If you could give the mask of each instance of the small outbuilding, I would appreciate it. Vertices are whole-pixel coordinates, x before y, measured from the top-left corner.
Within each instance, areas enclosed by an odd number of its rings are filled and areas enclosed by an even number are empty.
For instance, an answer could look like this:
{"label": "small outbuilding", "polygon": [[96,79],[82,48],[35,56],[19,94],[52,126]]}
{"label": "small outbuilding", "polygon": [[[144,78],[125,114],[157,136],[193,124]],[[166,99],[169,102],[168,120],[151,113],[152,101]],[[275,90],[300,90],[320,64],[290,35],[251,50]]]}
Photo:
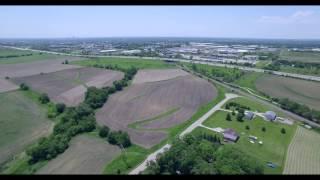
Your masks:
{"label": "small outbuilding", "polygon": [[245,111],[244,114],[245,115],[244,118],[248,120],[252,120],[254,116],[254,113],[250,111]]}
{"label": "small outbuilding", "polygon": [[265,119],[270,121],[274,121],[276,118],[277,117],[275,112],[271,111],[268,111],[264,113],[264,115]]}
{"label": "small outbuilding", "polygon": [[239,138],[239,136],[233,129],[229,128],[227,129],[225,129],[223,133],[224,139],[228,141],[236,142]]}

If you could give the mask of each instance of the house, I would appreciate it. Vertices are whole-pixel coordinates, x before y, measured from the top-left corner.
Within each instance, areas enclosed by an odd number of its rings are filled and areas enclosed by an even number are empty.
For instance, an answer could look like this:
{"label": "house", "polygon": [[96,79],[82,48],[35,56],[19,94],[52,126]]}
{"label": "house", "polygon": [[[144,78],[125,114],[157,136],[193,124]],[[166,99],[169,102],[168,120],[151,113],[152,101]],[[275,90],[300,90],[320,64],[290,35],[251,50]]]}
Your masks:
{"label": "house", "polygon": [[252,120],[254,116],[254,113],[250,111],[245,111],[244,114],[245,115],[244,118],[250,120]]}
{"label": "house", "polygon": [[230,128],[228,128],[223,131],[223,135],[225,140],[235,142],[239,139],[239,135],[232,129]]}
{"label": "house", "polygon": [[263,114],[266,120],[273,121],[276,119],[276,113],[272,111],[268,111]]}

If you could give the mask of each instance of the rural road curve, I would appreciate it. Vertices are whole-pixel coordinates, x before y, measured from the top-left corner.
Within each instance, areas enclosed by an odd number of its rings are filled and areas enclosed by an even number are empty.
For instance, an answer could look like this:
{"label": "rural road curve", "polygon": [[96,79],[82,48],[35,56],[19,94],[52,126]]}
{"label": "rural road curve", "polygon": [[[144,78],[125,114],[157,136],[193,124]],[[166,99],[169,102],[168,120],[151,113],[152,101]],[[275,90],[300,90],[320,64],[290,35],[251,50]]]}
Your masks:
{"label": "rural road curve", "polygon": [[[236,65],[225,64],[213,62],[208,62],[208,60],[201,59],[197,60],[190,60],[171,58],[150,57],[140,57],[143,59],[164,60],[176,61],[181,62],[191,62],[201,64],[205,64],[209,65],[216,66],[231,68],[236,68],[247,71],[258,72],[263,73],[266,71],[263,69],[255,68],[242,66]],[[95,57],[99,58],[108,57],[131,58],[137,58],[137,56],[112,56],[92,55],[80,55],[64,53],[49,51],[38,50],[25,48],[21,48],[10,46],[5,46],[1,45],[2,47],[15,49],[20,50],[27,50],[36,52],[40,52],[52,54],[69,56],[84,57]],[[268,71],[275,75],[292,77],[301,79],[317,81],[320,81],[320,77],[318,76],[303,75],[301,74],[289,73],[277,71]]]}
{"label": "rural road curve", "polygon": [[[227,93],[226,95],[225,93],[225,98],[217,104],[205,114],[197,120],[180,134],[178,138],[182,138],[185,134],[192,132],[196,127],[201,126],[202,123],[216,111],[220,109],[227,101],[233,98],[239,97],[239,96],[235,94]],[[166,144],[161,148],[148,156],[146,160],[141,164],[129,173],[131,175],[135,174],[139,174],[140,172],[145,170],[149,161],[153,161],[156,160],[157,155],[164,152],[165,151],[171,147],[171,145],[170,144]]]}

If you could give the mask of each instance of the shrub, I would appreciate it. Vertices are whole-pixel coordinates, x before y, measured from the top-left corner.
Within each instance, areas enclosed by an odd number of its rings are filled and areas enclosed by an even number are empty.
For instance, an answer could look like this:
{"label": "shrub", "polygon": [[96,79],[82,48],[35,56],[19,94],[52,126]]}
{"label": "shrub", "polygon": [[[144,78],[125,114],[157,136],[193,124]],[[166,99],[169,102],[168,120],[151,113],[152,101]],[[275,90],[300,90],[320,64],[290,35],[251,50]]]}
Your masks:
{"label": "shrub", "polygon": [[99,136],[103,138],[106,138],[108,135],[110,130],[109,127],[105,126],[101,127],[103,128],[100,128],[99,132]]}
{"label": "shrub", "polygon": [[245,126],[246,130],[249,130],[251,128],[247,125]]}
{"label": "shrub", "polygon": [[63,103],[59,103],[57,104],[56,105],[56,110],[59,114],[64,112],[66,105]]}
{"label": "shrub", "polygon": [[230,114],[228,113],[226,117],[227,122],[228,121],[231,121],[232,120]]}
{"label": "shrub", "polygon": [[50,100],[47,94],[45,93],[44,93],[40,95],[39,100],[42,104],[48,104],[46,103],[50,102]]}
{"label": "shrub", "polygon": [[265,132],[266,130],[266,128],[264,127],[262,127],[262,131]]}
{"label": "shrub", "polygon": [[108,136],[108,141],[110,144],[117,145],[121,147],[125,147],[124,148],[131,146],[131,141],[128,134],[125,132],[120,131],[116,131],[114,132],[110,132]]}
{"label": "shrub", "polygon": [[281,130],[282,135],[283,134],[287,133],[286,132],[286,131],[283,127]]}
{"label": "shrub", "polygon": [[24,91],[30,90],[29,89],[29,88],[26,84],[22,83],[20,85],[20,89]]}

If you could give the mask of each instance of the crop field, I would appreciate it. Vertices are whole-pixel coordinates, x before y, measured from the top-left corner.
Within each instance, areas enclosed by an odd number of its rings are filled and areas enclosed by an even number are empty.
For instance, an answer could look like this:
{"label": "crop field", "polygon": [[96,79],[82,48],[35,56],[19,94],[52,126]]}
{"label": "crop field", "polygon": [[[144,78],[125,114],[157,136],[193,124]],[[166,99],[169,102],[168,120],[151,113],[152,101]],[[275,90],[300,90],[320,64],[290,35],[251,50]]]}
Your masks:
{"label": "crop field", "polygon": [[53,125],[52,121],[48,120],[46,117],[46,110],[42,107],[41,107],[28,97],[24,96],[24,92],[18,91],[13,92],[3,93],[0,94],[0,135],[0,165],[9,160],[16,154],[21,152],[30,144],[36,141],[40,137],[47,135],[51,132]]}
{"label": "crop field", "polygon": [[318,52],[295,52],[286,50],[282,50],[280,53],[280,55],[279,59],[282,60],[294,61],[307,62],[313,62],[320,63],[320,53]]}
{"label": "crop field", "polygon": [[135,76],[134,81],[133,79],[133,84],[137,84],[149,82],[161,81],[170,79],[182,76],[188,75],[189,74],[185,71],[178,69],[171,69],[153,70],[148,69],[146,70],[140,70]]}
{"label": "crop field", "polygon": [[284,174],[320,174],[320,151],[319,153],[320,145],[319,143],[320,139],[320,134],[311,130],[309,130],[299,126],[293,139],[288,149],[286,161],[284,170]]}
{"label": "crop field", "polygon": [[[240,150],[247,153],[252,156],[260,160],[265,163],[268,162],[272,162],[278,166],[273,169],[268,167],[266,164],[265,168],[265,173],[272,174],[280,174],[282,171],[284,166],[284,162],[288,146],[294,134],[296,129],[296,125],[291,125],[293,126],[277,123],[269,122],[264,120],[260,117],[256,116],[253,120],[245,120],[242,122],[236,120],[236,116],[231,116],[232,121],[227,121],[226,118],[227,112],[219,111],[215,113],[204,122],[204,125],[213,128],[220,127],[224,129],[227,128],[232,128],[240,135],[240,139],[234,144],[224,144],[227,145],[231,145],[236,146]],[[263,141],[263,144],[261,145],[256,142],[255,144],[250,143],[248,137],[250,135],[257,136],[259,141]],[[282,128],[286,130],[285,134],[280,133]],[[266,128],[265,132],[262,131],[262,127]],[[246,126],[249,126],[249,130],[246,129]]]}
{"label": "crop field", "polygon": [[281,98],[288,98],[292,100],[306,105],[317,110],[320,110],[320,99],[319,95],[320,89],[320,83],[316,82],[297,79],[286,77],[282,77],[273,75],[265,74],[257,79],[256,84],[256,88],[260,91],[265,93],[271,96]]}
{"label": "crop field", "polygon": [[19,87],[13,83],[5,79],[1,78],[0,79],[0,93],[1,93],[14,90],[18,89]]}
{"label": "crop field", "polygon": [[120,154],[121,150],[117,146],[111,145],[106,141],[97,137],[92,136],[88,135],[80,135],[72,139],[70,143],[70,147],[62,154],[56,158],[50,161],[43,167],[36,172],[36,174],[102,174],[104,169],[104,165]]}
{"label": "crop field", "polygon": [[[108,126],[112,129],[120,130],[124,130],[128,132],[133,142],[144,147],[150,147],[157,144],[167,136],[165,129],[172,127],[188,120],[196,111],[201,105],[206,104],[210,101],[217,95],[217,91],[213,85],[206,81],[188,74],[170,79],[158,81],[156,76],[154,83],[149,75],[147,78],[148,82],[144,83],[134,83],[128,88],[111,96],[106,104],[102,108],[97,111],[96,116],[97,120],[100,124],[104,124]],[[133,82],[143,82],[145,77],[139,75],[134,78]],[[144,122],[136,126],[131,124],[137,122]],[[159,73],[157,69],[157,73],[146,73],[156,75]],[[177,75],[179,75],[180,70],[177,70]],[[164,70],[165,74],[168,71]]]}
{"label": "crop field", "polygon": [[50,98],[51,99],[56,102],[60,102],[64,103],[69,106],[74,106],[78,104],[84,100],[84,96],[86,91],[86,87],[91,86],[95,86],[99,88],[106,86],[112,86],[113,81],[122,79],[124,73],[110,70],[104,70],[96,68],[78,68],[74,69],[64,70],[52,73],[16,78],[14,78],[11,80],[17,84],[24,83],[31,87],[32,89],[42,93],[47,93]]}
{"label": "crop field", "polygon": [[[26,63],[10,64],[0,64],[0,78],[6,77],[7,76],[11,78],[16,77],[22,77],[26,76],[37,75],[41,73],[49,73],[53,72],[68,69],[79,68],[82,66],[70,65],[65,65],[61,63],[66,59],[64,58],[61,59],[52,60],[47,60],[43,59],[42,61],[38,61]],[[77,59],[79,58],[75,58],[73,59]]]}
{"label": "crop field", "polygon": [[73,64],[85,66],[92,66],[96,64],[99,65],[108,65],[117,66],[120,68],[127,69],[133,66],[140,69],[157,69],[170,68],[174,67],[174,65],[167,63],[163,61],[157,60],[150,60],[138,58],[115,58],[112,57],[108,58],[104,58],[94,59],[79,61],[75,61],[70,64]]}

